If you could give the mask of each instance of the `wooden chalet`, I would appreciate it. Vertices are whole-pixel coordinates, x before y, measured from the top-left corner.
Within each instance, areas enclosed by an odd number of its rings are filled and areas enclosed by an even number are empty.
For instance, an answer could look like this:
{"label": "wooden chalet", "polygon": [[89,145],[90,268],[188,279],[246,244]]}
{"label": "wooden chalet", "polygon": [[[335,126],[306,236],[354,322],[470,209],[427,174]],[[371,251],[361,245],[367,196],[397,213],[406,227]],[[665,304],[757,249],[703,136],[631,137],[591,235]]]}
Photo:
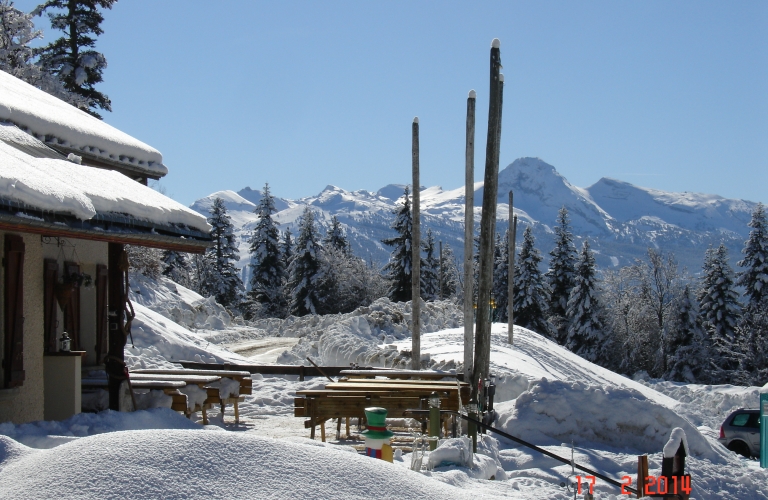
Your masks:
{"label": "wooden chalet", "polygon": [[[0,71],[0,235],[2,254],[0,276],[0,422],[22,423],[31,421],[64,419],[80,411],[80,376],[82,368],[105,369],[109,378],[110,408],[118,409],[119,388],[125,377],[124,351],[131,311],[127,305],[127,244],[201,254],[210,243],[209,227],[205,218],[146,186],[147,179],[159,179],[167,173],[159,152],[125,133],[5,73]],[[71,351],[63,352],[61,339],[65,330],[71,339]]]}

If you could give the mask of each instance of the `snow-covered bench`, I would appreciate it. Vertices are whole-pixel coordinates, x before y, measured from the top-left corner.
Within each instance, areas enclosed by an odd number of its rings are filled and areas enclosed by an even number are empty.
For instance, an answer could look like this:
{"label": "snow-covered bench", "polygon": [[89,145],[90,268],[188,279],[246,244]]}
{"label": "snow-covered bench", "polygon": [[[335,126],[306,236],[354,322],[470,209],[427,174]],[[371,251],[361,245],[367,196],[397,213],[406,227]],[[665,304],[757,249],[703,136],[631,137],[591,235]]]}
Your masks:
{"label": "snow-covered bench", "polygon": [[216,377],[214,381],[203,384],[206,392],[204,399],[200,393],[194,394],[197,400],[203,399],[201,407],[203,414],[203,423],[208,424],[206,410],[211,408],[213,404],[220,404],[223,419],[226,404],[234,405],[235,422],[239,424],[239,402],[244,401],[244,395],[252,395],[252,380],[248,371],[213,370],[163,369],[142,369],[132,371],[132,378],[141,377],[160,377],[164,379],[172,379],[176,377],[192,381],[196,380],[195,377]]}
{"label": "snow-covered bench", "polygon": [[[131,385],[135,391],[140,391],[136,403],[139,409],[145,409],[160,406],[170,407],[172,410],[187,413],[188,396],[180,391],[186,386],[186,382],[163,380],[148,379],[142,380],[131,381]],[[94,409],[99,410],[108,408],[108,392],[107,394],[108,380],[105,378],[83,378],[81,381],[81,386],[83,390],[98,391],[102,391],[107,401],[99,407]],[[162,397],[157,397],[157,393],[162,393]],[[170,397],[170,406],[168,404],[168,397]],[[146,395],[142,394],[146,390]]]}

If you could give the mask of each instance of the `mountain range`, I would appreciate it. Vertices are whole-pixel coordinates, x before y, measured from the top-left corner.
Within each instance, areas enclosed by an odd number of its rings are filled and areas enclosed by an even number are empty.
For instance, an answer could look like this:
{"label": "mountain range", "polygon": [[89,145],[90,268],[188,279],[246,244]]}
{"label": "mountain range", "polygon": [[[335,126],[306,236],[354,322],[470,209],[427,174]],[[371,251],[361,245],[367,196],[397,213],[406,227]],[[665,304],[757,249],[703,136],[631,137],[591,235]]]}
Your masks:
{"label": "mountain range", "polygon": [[[724,242],[728,248],[733,265],[740,259],[743,244],[749,233],[748,222],[757,203],[707,194],[667,192],[638,186],[613,178],[603,178],[588,188],[575,187],[553,167],[539,158],[519,158],[499,172],[498,180],[497,231],[503,234],[508,226],[508,192],[514,192],[514,212],[518,217],[517,243],[519,248],[525,226],[531,226],[539,249],[547,262],[549,252],[555,243],[553,230],[559,209],[564,206],[568,210],[577,247],[588,237],[599,268],[623,266],[643,257],[649,247],[674,253],[680,264],[694,274],[700,271],[706,247]],[[387,262],[391,249],[380,242],[395,234],[390,226],[394,219],[394,213],[401,205],[405,185],[390,184],[374,192],[364,190],[352,191],[329,185],[317,195],[294,200],[275,197],[277,212],[274,217],[282,231],[288,226],[295,237],[298,233],[297,220],[307,204],[317,213],[323,232],[334,214],[346,229],[354,254],[381,265]],[[463,254],[464,186],[451,190],[434,187],[421,187],[422,237],[430,228],[438,241],[450,245],[459,261]],[[193,203],[191,208],[207,216],[215,197],[223,198],[239,240],[241,269],[248,263],[248,240],[257,220],[254,210],[262,197],[262,191],[246,187],[236,192],[227,190],[216,192]],[[476,234],[479,229],[484,182],[474,184],[474,213]]]}

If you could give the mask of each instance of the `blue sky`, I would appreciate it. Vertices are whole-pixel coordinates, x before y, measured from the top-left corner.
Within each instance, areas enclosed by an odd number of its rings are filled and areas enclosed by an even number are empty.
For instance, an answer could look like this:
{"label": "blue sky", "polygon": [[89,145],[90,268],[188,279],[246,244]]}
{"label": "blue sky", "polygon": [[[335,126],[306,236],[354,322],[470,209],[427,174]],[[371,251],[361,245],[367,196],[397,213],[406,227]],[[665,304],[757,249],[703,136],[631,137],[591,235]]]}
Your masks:
{"label": "blue sky", "polygon": [[[591,1],[471,2],[427,1],[282,1],[278,2],[165,0],[158,2],[119,0],[106,16],[98,46],[110,63],[99,88],[110,96],[114,110],[104,120],[161,150],[171,173],[161,182],[168,194],[186,205],[219,189],[261,188],[268,181],[277,196],[295,198],[316,194],[328,184],[374,191],[387,184],[410,182],[410,125],[414,116],[420,117],[422,184],[456,188],[464,184],[464,136],[467,91],[477,90],[476,180],[483,178],[488,100],[488,59],[491,39],[499,37],[506,80],[501,148],[501,168],[522,156],[542,157],[576,186],[587,187],[602,177],[614,177],[642,186],[673,191],[696,191],[768,203],[768,2],[647,1],[639,2]],[[48,41],[59,36],[44,18],[36,18]],[[29,11],[38,2],[16,1],[16,7]]]}

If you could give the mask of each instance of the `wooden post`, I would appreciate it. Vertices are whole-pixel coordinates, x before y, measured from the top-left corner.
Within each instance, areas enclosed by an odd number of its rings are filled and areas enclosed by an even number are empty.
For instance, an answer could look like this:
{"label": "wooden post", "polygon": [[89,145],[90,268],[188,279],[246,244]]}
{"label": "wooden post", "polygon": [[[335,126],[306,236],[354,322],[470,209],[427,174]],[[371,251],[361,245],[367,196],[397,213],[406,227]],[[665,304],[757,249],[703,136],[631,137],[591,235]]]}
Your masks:
{"label": "wooden post", "polygon": [[477,333],[475,341],[475,359],[471,385],[472,391],[472,399],[479,400],[478,389],[478,380],[487,378],[490,354],[490,337],[491,331],[490,304],[492,281],[494,244],[498,186],[498,152],[500,113],[499,71],[501,66],[500,59],[500,43],[498,39],[493,39],[490,56],[490,78],[489,107],[483,199],[480,232],[478,300],[477,301]]}
{"label": "wooden post", "polygon": [[514,336],[513,328],[514,324],[513,311],[513,303],[514,285],[513,281],[514,271],[513,267],[514,263],[514,225],[513,202],[513,191],[509,190],[509,197],[508,244],[508,305],[508,340],[511,346],[513,344]]}
{"label": "wooden post", "polygon": [[443,300],[443,280],[444,276],[443,271],[443,248],[442,241],[439,241],[439,264],[440,262],[439,271],[439,290],[438,294],[439,300]]}
{"label": "wooden post", "polygon": [[514,292],[515,270],[516,233],[518,217],[515,214],[512,218],[512,229],[509,241],[508,279],[509,281],[508,289],[509,315],[509,329],[510,327],[509,343],[513,345],[514,331],[513,333],[514,321]]}
{"label": "wooden post", "polygon": [[108,242],[108,352],[105,362],[105,368],[108,376],[109,410],[120,411],[120,388],[125,377],[124,372],[124,349],[126,341],[124,333],[125,318],[124,313],[125,296],[124,292],[125,288],[124,275],[120,268],[120,264],[124,248],[122,244]]}
{"label": "wooden post", "polygon": [[463,296],[464,332],[464,380],[469,381],[473,370],[474,324],[473,293],[473,284],[474,280],[473,267],[474,202],[474,149],[476,94],[475,90],[470,90],[467,102],[466,133],[465,164],[465,217],[464,250],[464,292]]}
{"label": "wooden post", "polygon": [[412,126],[412,182],[413,186],[412,209],[412,243],[411,247],[412,255],[412,358],[411,370],[419,370],[421,366],[420,359],[420,260],[421,253],[420,242],[420,191],[419,168],[419,119],[415,116]]}
{"label": "wooden post", "polygon": [[637,482],[638,498],[644,497],[644,491],[646,480],[649,474],[648,463],[648,455],[638,456],[638,467]]}

